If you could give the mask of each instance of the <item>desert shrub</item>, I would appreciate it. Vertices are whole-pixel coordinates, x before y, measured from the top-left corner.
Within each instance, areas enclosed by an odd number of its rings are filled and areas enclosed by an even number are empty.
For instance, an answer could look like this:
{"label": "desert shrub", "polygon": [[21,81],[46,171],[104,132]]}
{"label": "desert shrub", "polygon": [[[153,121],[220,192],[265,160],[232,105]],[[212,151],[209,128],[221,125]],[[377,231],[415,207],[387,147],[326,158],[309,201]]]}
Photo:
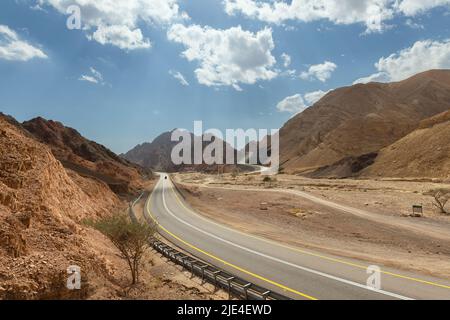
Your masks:
{"label": "desert shrub", "polygon": [[433,205],[434,206],[443,214],[450,214],[450,213],[446,208],[446,206],[450,199],[450,190],[448,189],[444,189],[440,188],[442,189],[437,189],[431,190],[428,194],[433,197],[434,200]]}
{"label": "desert shrub", "polygon": [[156,231],[156,226],[144,223],[134,222],[125,214],[121,213],[102,218],[96,221],[86,221],[86,224],[96,229],[110,239],[120,252],[121,256],[127,263],[131,272],[132,282],[133,285],[138,283],[141,260],[145,251],[149,245]]}

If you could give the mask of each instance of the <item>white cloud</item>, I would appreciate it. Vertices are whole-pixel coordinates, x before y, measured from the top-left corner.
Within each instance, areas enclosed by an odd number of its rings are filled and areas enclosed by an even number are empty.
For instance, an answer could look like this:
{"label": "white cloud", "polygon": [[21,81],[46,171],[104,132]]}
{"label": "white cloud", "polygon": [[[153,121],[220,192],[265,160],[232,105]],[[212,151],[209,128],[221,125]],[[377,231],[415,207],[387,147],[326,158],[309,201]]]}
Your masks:
{"label": "white cloud", "polygon": [[225,10],[230,15],[238,13],[238,12],[250,17],[267,22],[278,24],[282,23],[288,20],[296,20],[308,22],[326,19],[336,24],[348,24],[361,23],[365,24],[368,31],[381,31],[385,28],[383,21],[393,18],[394,12],[393,8],[388,5],[392,0],[294,0],[290,3],[278,0],[272,1],[250,0],[225,0]]}
{"label": "white cloud", "polygon": [[416,42],[412,47],[403,50],[386,58],[381,58],[375,67],[381,72],[387,73],[392,81],[400,81],[420,72],[426,71],[432,69],[443,69],[450,68],[450,39],[442,42],[429,40],[421,41]]}
{"label": "white cloud", "polygon": [[47,55],[40,49],[30,44],[23,40],[21,40],[17,33],[5,25],[0,25],[0,59],[3,59],[13,61],[27,61],[36,58],[46,59]]}
{"label": "white cloud", "polygon": [[310,92],[305,94],[304,97],[304,98],[309,105],[312,105],[319,101],[319,100],[331,91],[332,90],[327,91],[317,90],[319,91]]}
{"label": "white cloud", "polygon": [[396,5],[397,9],[405,15],[408,16],[415,16],[419,14],[423,13],[431,9],[442,6],[450,5],[450,0],[401,0]]}
{"label": "white cloud", "polygon": [[180,82],[180,84],[184,86],[188,86],[190,85],[189,83],[181,73],[176,71],[170,70],[169,73],[171,75]]}
{"label": "white cloud", "polygon": [[78,79],[81,81],[92,82],[90,83],[98,84],[98,80],[95,77],[87,75],[83,75]]}
{"label": "white cloud", "polygon": [[285,53],[284,52],[281,56],[281,59],[282,57],[284,67],[287,68],[290,66],[292,61],[291,56]]}
{"label": "white cloud", "polygon": [[366,25],[366,33],[375,32],[381,32],[388,28],[386,22],[398,15],[413,16],[423,13],[433,8],[450,4],[450,0],[341,0],[292,0],[291,2],[278,0],[271,0],[267,1],[259,0],[224,0],[225,10],[230,16],[239,13],[252,18],[271,23],[280,24],[290,20],[296,20],[306,22],[315,21],[325,19],[333,23],[346,25],[360,23]]}
{"label": "white cloud", "polygon": [[405,23],[405,25],[413,29],[425,29],[424,25],[421,24],[413,21],[412,19],[407,19]]}
{"label": "white cloud", "polygon": [[38,4],[34,4],[30,6],[30,9],[35,11],[39,11],[46,12],[45,9],[42,8],[39,3]]}
{"label": "white cloud", "polygon": [[103,75],[98,71],[94,68],[92,67],[90,67],[90,70],[93,76],[100,81],[103,81]]}
{"label": "white cloud", "polygon": [[107,0],[37,0],[40,7],[47,5],[52,7],[62,14],[66,14],[67,8],[72,5],[78,5],[80,8],[83,28],[88,34],[88,38],[93,39],[102,44],[110,44],[125,50],[130,50],[150,48],[151,44],[150,40],[144,37],[140,28],[138,27],[139,23],[145,23],[149,25],[169,25],[177,21],[188,19],[187,14],[180,11],[178,0],[129,0],[125,1]]}
{"label": "white cloud", "polygon": [[241,92],[244,90],[237,84],[233,84],[232,86],[236,91]]}
{"label": "white cloud", "polygon": [[281,112],[298,113],[303,111],[318,101],[330,91],[324,92],[326,91],[319,90],[317,91],[306,93],[303,97],[300,93],[292,96],[287,97],[278,103],[276,108]]}
{"label": "white cloud", "polygon": [[388,82],[391,80],[389,75],[384,72],[379,72],[366,77],[361,78],[356,80],[353,84],[365,84],[373,82],[380,82],[385,83],[383,82]]}
{"label": "white cloud", "polygon": [[401,81],[418,73],[432,69],[450,69],[450,39],[441,42],[437,41],[427,40],[417,42],[411,47],[400,51],[386,58],[382,57],[376,64],[375,66],[378,72],[370,76],[359,79],[354,83],[365,83],[373,81],[387,82],[394,81]]}
{"label": "white cloud", "polygon": [[94,32],[92,36],[88,36],[89,39],[93,39],[103,45],[110,44],[124,50],[130,50],[150,48],[151,44],[149,40],[144,38],[140,29],[131,30],[126,26],[119,26],[115,25],[113,26],[101,26]]}
{"label": "white cloud", "polygon": [[181,53],[188,61],[198,61],[199,67],[194,71],[199,83],[208,86],[231,86],[238,90],[242,90],[239,84],[253,84],[261,80],[270,80],[276,77],[277,73],[273,68],[276,62],[272,52],[274,48],[274,42],[272,36],[272,30],[267,28],[255,33],[243,30],[240,26],[224,30],[207,27],[203,27],[196,25],[186,26],[179,24],[175,24],[169,30],[167,35],[169,40],[183,44],[187,49]]}
{"label": "white cloud", "polygon": [[276,108],[281,112],[297,113],[302,111],[306,109],[308,107],[307,106],[304,99],[303,99],[302,95],[298,94],[291,96],[285,98],[285,99],[278,103]]}
{"label": "white cloud", "polygon": [[84,81],[96,84],[99,84],[104,85],[105,83],[102,74],[94,68],[92,67],[90,67],[90,74],[86,75],[81,75],[79,79],[77,80],[82,81]]}
{"label": "white cloud", "polygon": [[296,80],[298,79],[297,70],[293,69],[288,69],[278,74],[281,76],[291,78],[292,80]]}
{"label": "white cloud", "polygon": [[337,66],[334,62],[325,61],[324,63],[311,66],[307,72],[302,72],[300,76],[302,79],[306,80],[311,79],[309,80],[316,79],[322,82],[326,82],[327,80],[331,78],[331,74],[336,70]]}

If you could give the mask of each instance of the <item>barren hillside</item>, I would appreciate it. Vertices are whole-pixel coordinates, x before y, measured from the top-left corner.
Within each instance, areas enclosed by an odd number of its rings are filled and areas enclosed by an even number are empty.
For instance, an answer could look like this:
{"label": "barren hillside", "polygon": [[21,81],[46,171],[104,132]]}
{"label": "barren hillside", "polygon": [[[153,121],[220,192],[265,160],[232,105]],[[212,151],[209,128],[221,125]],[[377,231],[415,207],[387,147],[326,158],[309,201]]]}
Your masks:
{"label": "barren hillside", "polygon": [[376,177],[380,176],[384,177],[429,178],[433,178],[450,179],[450,110],[431,118],[423,121],[418,129],[391,145],[381,150],[373,165],[369,167],[362,172],[362,176],[369,177]]}
{"label": "barren hillside", "polygon": [[48,145],[57,159],[61,161],[66,168],[75,171],[84,176],[93,177],[101,180],[109,185],[112,190],[119,194],[126,194],[135,191],[141,187],[143,177],[151,177],[151,171],[129,162],[113,153],[105,147],[87,139],[82,136],[75,130],[65,126],[61,123],[41,118],[37,118],[23,123],[23,127],[36,137],[40,141]]}
{"label": "barren hillside", "polygon": [[335,90],[324,97],[312,107],[290,120],[280,131],[281,159],[282,167],[288,172],[309,172],[322,167],[331,165],[345,158],[356,157],[375,152],[393,143],[415,130],[423,120],[450,109],[450,70],[433,70],[415,76],[402,82],[387,84],[376,83],[360,84]]}

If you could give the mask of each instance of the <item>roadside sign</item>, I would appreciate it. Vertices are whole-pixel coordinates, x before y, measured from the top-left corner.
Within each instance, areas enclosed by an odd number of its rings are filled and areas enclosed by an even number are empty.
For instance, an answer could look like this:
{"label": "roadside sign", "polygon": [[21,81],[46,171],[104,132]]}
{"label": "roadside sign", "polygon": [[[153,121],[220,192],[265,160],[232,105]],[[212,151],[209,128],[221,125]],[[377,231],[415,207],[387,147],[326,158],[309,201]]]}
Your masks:
{"label": "roadside sign", "polygon": [[413,214],[418,214],[422,215],[423,213],[423,206],[421,205],[413,205]]}

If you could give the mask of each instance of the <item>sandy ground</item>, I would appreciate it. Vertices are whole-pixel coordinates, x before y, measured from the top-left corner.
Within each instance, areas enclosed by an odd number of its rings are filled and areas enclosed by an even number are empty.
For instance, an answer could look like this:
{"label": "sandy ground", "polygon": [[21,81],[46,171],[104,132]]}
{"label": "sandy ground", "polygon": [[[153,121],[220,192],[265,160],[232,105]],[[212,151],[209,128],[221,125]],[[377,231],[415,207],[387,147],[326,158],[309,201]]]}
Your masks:
{"label": "sandy ground", "polygon": [[[198,174],[184,174],[175,176],[176,181],[183,183],[185,195],[193,207],[208,217],[231,227],[253,234],[303,248],[310,248],[349,257],[362,259],[370,263],[375,263],[424,273],[444,278],[450,278],[450,217],[439,215],[433,210],[431,198],[422,194],[440,185],[428,182],[400,181],[336,180],[312,180],[295,176],[281,175],[269,182],[264,182],[261,176],[241,176],[234,178],[228,174],[221,177]],[[419,218],[410,217],[412,204],[424,204],[424,217]],[[314,201],[305,197],[304,193],[308,196],[313,195]],[[341,210],[340,205],[350,210]]]}

